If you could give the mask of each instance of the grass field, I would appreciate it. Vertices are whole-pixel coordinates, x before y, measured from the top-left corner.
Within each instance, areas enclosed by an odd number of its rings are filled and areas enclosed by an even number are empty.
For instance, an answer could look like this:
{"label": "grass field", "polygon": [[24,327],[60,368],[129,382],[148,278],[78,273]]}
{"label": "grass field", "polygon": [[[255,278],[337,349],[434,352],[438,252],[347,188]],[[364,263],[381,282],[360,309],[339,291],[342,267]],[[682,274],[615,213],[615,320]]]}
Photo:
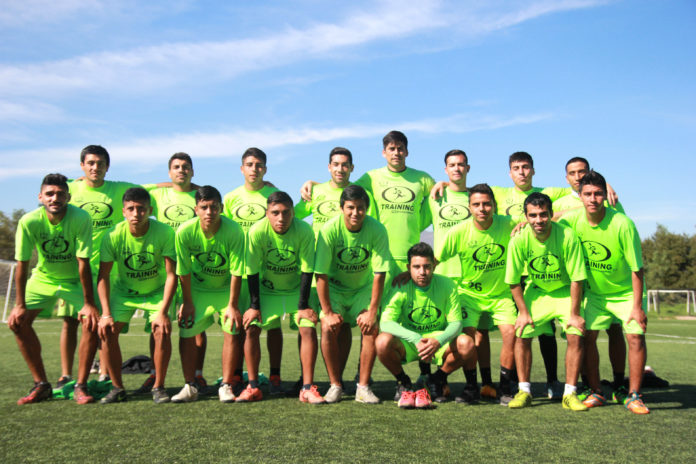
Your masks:
{"label": "grass field", "polygon": [[[401,411],[391,400],[395,381],[378,362],[374,374],[374,391],[386,401],[376,406],[356,404],[351,397],[336,405],[312,406],[300,403],[296,398],[271,399],[249,404],[220,404],[215,395],[191,404],[154,405],[149,396],[132,397],[125,404],[77,406],[73,401],[55,400],[36,405],[16,406],[16,400],[27,392],[32,381],[9,329],[0,330],[2,386],[0,390],[0,436],[0,462],[220,462],[452,462],[459,461],[508,462],[695,462],[696,450],[696,321],[650,320],[648,340],[649,364],[672,385],[669,389],[644,391],[644,398],[652,414],[636,417],[617,404],[579,414],[564,411],[558,403],[536,397],[532,408],[514,411],[489,402],[468,407],[448,402],[431,411]],[[37,321],[36,326],[44,346],[44,358],[52,382],[60,375],[58,353],[59,321]],[[287,388],[299,377],[295,333],[286,330],[283,376]],[[205,375],[211,382],[220,375],[220,352],[222,339],[219,330],[210,330]],[[147,352],[147,338],[137,328],[121,338],[125,358]],[[533,391],[540,396],[545,378],[538,345],[534,343]],[[170,393],[176,393],[183,383],[178,355],[173,355],[167,383]],[[606,336],[600,335],[603,379],[611,376],[606,355]],[[321,358],[316,370],[321,392],[328,388],[328,379]],[[146,376],[129,374],[125,379],[127,389],[136,389]],[[455,394],[462,387],[463,375],[460,371],[449,378]],[[356,357],[351,357],[345,380],[355,374]],[[494,332],[492,340],[495,362],[501,339]],[[412,364],[406,371],[415,378],[418,367]],[[263,357],[261,369],[268,373],[267,360]],[[559,337],[559,351],[564,352],[564,342]],[[359,342],[354,336],[354,354]]]}

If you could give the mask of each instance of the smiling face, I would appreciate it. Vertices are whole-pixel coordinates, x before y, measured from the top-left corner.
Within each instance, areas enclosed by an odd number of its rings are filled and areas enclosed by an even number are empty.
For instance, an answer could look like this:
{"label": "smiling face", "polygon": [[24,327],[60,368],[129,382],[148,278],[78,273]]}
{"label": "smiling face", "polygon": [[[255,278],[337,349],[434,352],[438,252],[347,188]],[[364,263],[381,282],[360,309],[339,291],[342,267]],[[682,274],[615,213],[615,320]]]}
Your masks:
{"label": "smiling face", "polygon": [[409,264],[409,271],[411,278],[418,287],[427,287],[432,280],[434,268],[434,264],[430,258],[421,256],[413,256]]}
{"label": "smiling face", "polygon": [[335,187],[344,187],[349,184],[350,175],[353,171],[354,167],[348,156],[339,154],[337,154],[332,156],[328,168],[332,182]]}
{"label": "smiling face", "polygon": [[494,202],[490,195],[483,193],[472,193],[469,198],[469,207],[474,223],[481,229],[486,229],[491,225],[494,209]]}
{"label": "smiling face", "polygon": [[516,187],[523,191],[529,190],[532,186],[532,180],[534,173],[534,169],[529,161],[513,161],[510,165],[510,176]]}
{"label": "smiling face", "polygon": [[343,215],[345,224],[348,230],[354,232],[358,231],[362,228],[366,215],[367,206],[363,200],[346,200],[341,208]]}
{"label": "smiling face", "polygon": [[93,154],[86,154],[84,160],[79,164],[87,181],[98,186],[102,184],[109,167],[105,158],[101,156]]}
{"label": "smiling face", "polygon": [[527,221],[533,229],[535,236],[539,239],[547,237],[551,229],[551,214],[546,205],[540,206],[528,204],[526,210],[525,216]]}
{"label": "smiling face", "polygon": [[39,201],[50,215],[61,215],[66,211],[70,199],[70,195],[67,189],[63,187],[55,185],[43,185],[38,197]]}
{"label": "smiling face", "polygon": [[268,207],[266,213],[272,228],[276,233],[281,235],[287,232],[291,226],[294,215],[294,210],[292,206],[284,203],[271,203]]}
{"label": "smiling face", "polygon": [[386,160],[388,169],[394,172],[400,172],[406,169],[405,160],[408,155],[408,150],[404,144],[396,142],[390,142],[383,150],[383,156]]}
{"label": "smiling face", "polygon": [[188,161],[179,159],[173,159],[170,164],[169,171],[169,176],[174,184],[183,188],[189,188],[194,172],[191,165]]}

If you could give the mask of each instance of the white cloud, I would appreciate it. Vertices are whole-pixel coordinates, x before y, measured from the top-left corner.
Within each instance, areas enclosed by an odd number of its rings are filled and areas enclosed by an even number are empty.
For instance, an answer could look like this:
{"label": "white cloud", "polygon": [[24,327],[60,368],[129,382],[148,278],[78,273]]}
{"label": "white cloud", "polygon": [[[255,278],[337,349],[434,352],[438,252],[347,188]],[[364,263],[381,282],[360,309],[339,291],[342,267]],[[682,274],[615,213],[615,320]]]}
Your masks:
{"label": "white cloud", "polygon": [[6,122],[19,121],[41,122],[56,121],[63,118],[63,113],[61,109],[53,105],[40,102],[25,101],[18,103],[4,100],[0,100],[0,121]]}
{"label": "white cloud", "polygon": [[19,26],[27,24],[32,24],[50,22],[57,22],[66,17],[87,10],[101,9],[103,1],[95,0],[4,0],[0,9],[0,25],[9,26]]}

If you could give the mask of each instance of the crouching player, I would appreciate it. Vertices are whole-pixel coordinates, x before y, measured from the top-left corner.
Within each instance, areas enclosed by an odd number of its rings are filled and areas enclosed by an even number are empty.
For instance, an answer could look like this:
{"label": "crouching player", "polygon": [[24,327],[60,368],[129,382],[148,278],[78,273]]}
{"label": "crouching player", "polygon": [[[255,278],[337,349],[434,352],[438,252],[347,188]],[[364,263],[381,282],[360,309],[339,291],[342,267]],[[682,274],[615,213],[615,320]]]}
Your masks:
{"label": "crouching player", "polygon": [[203,186],[196,191],[195,198],[196,203],[195,210],[196,217],[182,224],[176,234],[177,269],[182,289],[183,303],[178,313],[180,332],[179,346],[184,378],[186,383],[180,392],[172,397],[172,402],[194,402],[198,396],[195,374],[197,357],[196,336],[204,331],[213,324],[215,313],[219,315],[224,336],[222,358],[222,368],[223,380],[218,392],[221,403],[235,401],[235,388],[241,387],[241,378],[234,378],[234,370],[241,367],[242,343],[240,332],[242,325],[242,316],[238,306],[241,278],[244,273],[244,232],[240,225],[230,219],[221,216],[222,200],[219,190],[211,186]]}
{"label": "crouching player", "polygon": [[[565,330],[568,345],[566,353],[566,381],[562,401],[563,408],[575,411],[584,411],[588,408],[577,398],[577,382],[583,355],[584,320],[581,316],[582,285],[586,275],[580,243],[571,228],[550,221],[553,215],[550,197],[544,194],[536,192],[530,194],[524,201],[523,208],[528,225],[517,235],[511,239],[508,250],[505,280],[511,287],[511,291],[519,312],[515,326],[516,334],[515,357],[519,379],[519,391],[508,405],[511,409],[531,406],[530,372],[532,360],[531,340],[546,330],[546,325],[556,318]],[[527,269],[528,277],[524,294],[520,285],[521,277]]]}
{"label": "crouching player", "polygon": [[329,220],[319,233],[316,251],[315,268],[318,298],[321,306],[322,350],[331,384],[324,400],[330,403],[340,401],[343,394],[342,375],[349,354],[351,342],[351,327],[360,326],[362,342],[359,364],[360,368],[355,400],[362,403],[375,404],[380,401],[368,386],[376,355],[375,342],[378,332],[378,319],[386,272],[390,269],[390,255],[386,229],[375,218],[365,216],[370,200],[365,190],[358,185],[348,185],[340,196],[341,215]]}
{"label": "crouching player", "polygon": [[[122,360],[119,342],[119,334],[131,319],[137,308],[144,311],[155,339],[154,360],[156,377],[152,392],[153,402],[158,403],[170,402],[170,398],[163,386],[171,353],[171,323],[169,315],[177,284],[175,269],[175,242],[173,229],[163,223],[149,217],[152,213],[149,193],[140,187],[128,189],[123,196],[123,214],[125,219],[109,231],[103,240],[101,248],[98,290],[102,308],[102,315],[99,324],[99,334],[102,341],[102,351],[114,387],[100,402],[104,404],[126,401],[126,393],[123,386],[121,372]],[[117,274],[112,291],[110,277],[113,264],[117,262]]]}
{"label": "crouching player", "polygon": [[394,290],[380,319],[381,332],[376,341],[377,354],[380,360],[397,379],[397,391],[400,395],[398,405],[402,408],[430,408],[432,404],[428,391],[423,388],[413,393],[412,381],[403,369],[402,364],[418,360],[442,366],[431,377],[431,383],[443,385],[448,375],[473,359],[475,364],[476,354],[474,340],[470,335],[462,334],[462,317],[456,284],[450,278],[433,274],[435,260],[432,248],[423,242],[410,247],[407,255],[410,280],[404,285]]}

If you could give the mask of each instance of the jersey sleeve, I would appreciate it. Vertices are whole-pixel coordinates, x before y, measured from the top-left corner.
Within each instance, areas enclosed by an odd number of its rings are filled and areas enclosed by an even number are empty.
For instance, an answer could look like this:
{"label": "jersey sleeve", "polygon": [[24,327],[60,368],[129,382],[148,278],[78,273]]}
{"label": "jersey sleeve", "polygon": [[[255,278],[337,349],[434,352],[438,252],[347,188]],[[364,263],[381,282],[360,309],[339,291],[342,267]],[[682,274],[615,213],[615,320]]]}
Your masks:
{"label": "jersey sleeve", "polygon": [[642,252],[641,244],[638,232],[633,222],[626,217],[626,223],[622,225],[619,235],[625,259],[632,272],[637,272],[643,267]]}
{"label": "jersey sleeve", "polygon": [[100,253],[100,262],[112,262],[116,261],[116,254],[115,249],[113,245],[113,237],[114,229],[112,228],[104,237],[101,244]]}
{"label": "jersey sleeve", "polygon": [[525,260],[523,246],[522,246],[524,231],[523,233],[512,238],[509,243],[507,251],[505,277],[505,284],[514,285],[520,284],[521,277],[525,269]]}
{"label": "jersey sleeve", "polygon": [[91,218],[88,214],[84,214],[79,224],[79,229],[76,235],[76,241],[75,245],[77,258],[91,258],[92,254],[92,222]]}
{"label": "jersey sleeve", "polygon": [[433,178],[426,174],[421,180],[421,183],[423,191],[423,197],[420,210],[420,230],[422,231],[426,229],[432,222],[432,213],[429,204],[429,199],[430,193],[435,184],[435,182]]}
{"label": "jersey sleeve", "polygon": [[192,273],[192,268],[191,253],[188,244],[189,237],[188,228],[182,227],[177,230],[175,237],[176,263],[177,261],[176,271],[177,275],[183,276]]}
{"label": "jersey sleeve", "polygon": [[371,264],[373,273],[384,272],[388,272],[390,267],[391,257],[388,240],[388,236],[384,227],[379,224],[381,227],[376,228],[375,239],[371,259]]}
{"label": "jersey sleeve", "polygon": [[444,239],[440,244],[434,251],[434,255],[438,262],[443,262],[457,255],[457,226],[448,231]]}
{"label": "jersey sleeve", "polygon": [[241,226],[233,222],[236,230],[234,233],[230,244],[228,258],[230,265],[230,274],[236,276],[241,276],[245,275],[245,254],[246,242],[245,235]]}
{"label": "jersey sleeve", "polygon": [[301,246],[300,255],[300,271],[303,273],[310,273],[314,272],[315,250],[315,245],[314,234],[308,224],[306,228],[302,228]]}
{"label": "jersey sleeve", "polygon": [[446,310],[447,311],[446,320],[448,323],[443,332],[435,338],[437,339],[441,346],[443,346],[447,344],[462,331],[463,322],[459,299],[459,295],[456,286],[453,282],[445,287],[449,293]]}
{"label": "jersey sleeve", "polygon": [[332,242],[328,228],[322,228],[317,237],[314,270],[315,274],[328,274],[330,270],[331,264],[333,257],[331,242]]}
{"label": "jersey sleeve", "polygon": [[261,270],[262,261],[263,257],[261,243],[260,244],[258,228],[253,227],[249,231],[247,239],[245,258],[246,272],[249,275],[258,274]]}
{"label": "jersey sleeve", "polygon": [[26,227],[26,222],[23,217],[19,222],[15,236],[15,259],[18,261],[28,261],[31,259],[33,251],[35,245]]}
{"label": "jersey sleeve", "polygon": [[557,200],[567,195],[572,193],[572,189],[569,187],[564,188],[558,187],[549,187],[542,189],[542,193],[546,194],[550,198],[552,202]]}
{"label": "jersey sleeve", "polygon": [[571,281],[575,282],[585,280],[587,279],[587,274],[585,266],[583,251],[582,251],[579,239],[577,237],[572,231],[568,230],[567,236],[564,245],[566,271]]}
{"label": "jersey sleeve", "polygon": [[153,183],[149,183],[151,184],[142,184],[141,187],[147,191],[150,192],[156,188],[158,188],[158,185]]}
{"label": "jersey sleeve", "polygon": [[163,228],[165,236],[163,243],[162,256],[170,258],[173,260],[177,259],[176,253],[175,240],[175,235],[174,230],[170,227],[167,226]]}
{"label": "jersey sleeve", "polygon": [[294,210],[295,216],[299,219],[304,219],[312,214],[311,203],[304,200],[302,200],[294,206]]}
{"label": "jersey sleeve", "polygon": [[368,173],[365,173],[354,183],[364,188],[368,193],[373,194],[373,192],[371,178]]}
{"label": "jersey sleeve", "polygon": [[421,335],[404,327],[398,323],[406,295],[404,291],[395,291],[392,295],[384,310],[380,319],[380,327],[382,332],[390,333],[396,337],[406,340],[414,344],[418,343],[421,339]]}
{"label": "jersey sleeve", "polygon": [[367,211],[367,215],[368,215],[376,219],[380,219],[378,217],[378,210],[374,197],[371,192],[366,190],[369,199],[369,203]]}

